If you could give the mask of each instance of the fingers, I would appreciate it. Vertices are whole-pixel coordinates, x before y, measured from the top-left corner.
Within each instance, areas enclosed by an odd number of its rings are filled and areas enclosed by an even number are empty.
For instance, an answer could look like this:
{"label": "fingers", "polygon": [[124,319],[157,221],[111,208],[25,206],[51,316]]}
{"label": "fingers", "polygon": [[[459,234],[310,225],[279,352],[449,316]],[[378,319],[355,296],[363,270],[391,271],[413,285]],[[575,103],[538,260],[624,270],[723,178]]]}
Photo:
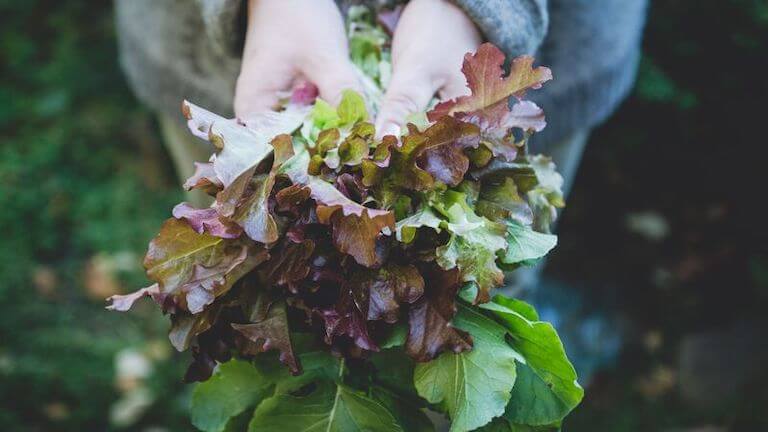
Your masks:
{"label": "fingers", "polygon": [[[244,65],[236,83],[234,106],[235,115],[239,118],[245,118],[252,114],[276,109],[278,103],[278,93],[289,88],[295,75],[294,71],[288,66],[276,66],[275,62],[265,63],[255,58],[245,60],[254,66]],[[263,67],[262,64],[271,64],[271,67]]]}
{"label": "fingers", "polygon": [[439,86],[424,70],[417,68],[398,68],[394,71],[375,123],[378,138],[388,135],[399,135],[400,129],[409,114],[423,110],[429,103]]}
{"label": "fingers", "polygon": [[424,110],[438,90],[442,99],[450,99],[467,93],[466,84],[460,69],[465,54],[475,50],[480,43],[481,36],[469,17],[458,7],[446,0],[411,0],[405,8],[398,23],[392,42],[393,75],[376,122],[378,137],[388,134],[397,134],[406,117],[412,113]]}
{"label": "fingers", "polygon": [[336,56],[317,60],[318,65],[309,65],[304,69],[304,73],[310,82],[314,83],[318,88],[319,96],[334,106],[340,102],[343,91],[348,89],[363,93],[362,88],[353,65],[349,60],[348,53],[340,53]]}

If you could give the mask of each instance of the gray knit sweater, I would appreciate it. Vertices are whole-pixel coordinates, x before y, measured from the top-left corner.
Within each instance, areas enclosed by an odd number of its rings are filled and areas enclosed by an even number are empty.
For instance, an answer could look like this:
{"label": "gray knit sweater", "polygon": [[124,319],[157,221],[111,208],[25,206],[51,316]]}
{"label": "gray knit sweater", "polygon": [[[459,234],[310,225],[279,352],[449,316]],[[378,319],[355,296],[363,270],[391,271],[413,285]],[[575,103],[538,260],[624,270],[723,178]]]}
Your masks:
{"label": "gray knit sweater", "polygon": [[[454,0],[475,22],[487,40],[497,45],[509,55],[535,54],[538,63],[552,68],[555,79],[540,90],[530,96],[546,110],[549,126],[536,138],[540,142],[554,142],[580,130],[591,128],[605,119],[626,95],[634,80],[647,0]],[[178,117],[180,102],[185,98],[220,113],[231,114],[234,86],[239,70],[245,24],[245,0],[116,0],[116,14],[122,64],[131,85],[140,99],[155,110]],[[352,0],[340,1],[343,6]],[[380,4],[386,0],[372,0]]]}

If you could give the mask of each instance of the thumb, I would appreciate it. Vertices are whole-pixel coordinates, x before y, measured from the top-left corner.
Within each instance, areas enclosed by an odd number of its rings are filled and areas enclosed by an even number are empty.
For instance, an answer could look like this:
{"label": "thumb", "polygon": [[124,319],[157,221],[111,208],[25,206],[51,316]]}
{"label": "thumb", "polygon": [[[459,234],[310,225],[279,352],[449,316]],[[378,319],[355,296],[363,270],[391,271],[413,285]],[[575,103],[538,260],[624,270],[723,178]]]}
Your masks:
{"label": "thumb", "polygon": [[408,115],[424,109],[430,101],[439,87],[429,76],[416,68],[409,69],[395,69],[375,123],[378,140],[387,135],[393,135],[398,136],[400,129]]}

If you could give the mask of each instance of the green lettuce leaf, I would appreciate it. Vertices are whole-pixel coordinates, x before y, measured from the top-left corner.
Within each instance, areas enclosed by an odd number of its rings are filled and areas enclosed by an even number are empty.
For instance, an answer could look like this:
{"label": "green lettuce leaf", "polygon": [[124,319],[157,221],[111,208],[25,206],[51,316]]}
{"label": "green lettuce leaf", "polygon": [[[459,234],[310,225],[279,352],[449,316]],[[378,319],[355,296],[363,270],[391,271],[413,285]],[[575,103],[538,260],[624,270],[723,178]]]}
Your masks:
{"label": "green lettuce leaf", "polygon": [[529,227],[511,221],[507,223],[507,234],[506,239],[508,244],[506,250],[501,256],[500,261],[506,264],[516,264],[538,259],[543,257],[553,249],[557,243],[557,235],[540,233],[535,231]]}
{"label": "green lettuce leaf", "polygon": [[502,284],[504,278],[503,273],[496,263],[497,252],[506,249],[506,241],[503,234],[503,226],[477,215],[467,203],[465,194],[449,190],[433,198],[432,205],[438,209],[448,219],[448,223],[443,226],[453,234],[447,244],[437,248],[436,252],[437,262],[443,269],[459,268],[464,282],[476,282],[479,288],[477,302],[483,302],[490,299],[490,290]]}
{"label": "green lettuce leaf", "polygon": [[397,240],[403,243],[411,243],[415,237],[417,229],[425,227],[431,228],[440,233],[440,227],[444,220],[440,218],[427,206],[422,206],[422,208],[417,212],[408,217],[397,222],[395,230]]}
{"label": "green lettuce leaf", "polygon": [[403,432],[404,430],[398,423],[396,418],[379,402],[345,385],[337,385],[330,382],[318,382],[308,395],[295,395],[289,394],[277,395],[263,401],[256,410],[249,426],[248,432],[296,431],[359,432]]}
{"label": "green lettuce leaf", "polygon": [[459,311],[452,323],[457,327],[472,334],[475,344],[472,351],[458,354],[444,353],[433,361],[417,365],[414,377],[415,385],[420,395],[432,404],[436,404],[448,413],[452,421],[451,432],[469,431],[485,425],[495,417],[502,415],[510,399],[516,376],[515,360],[522,360],[519,354],[505,341],[506,331],[503,327],[472,308],[460,304]]}
{"label": "green lettuce leaf", "polygon": [[248,409],[256,406],[265,398],[272,394],[272,383],[264,376],[249,362],[238,360],[231,360],[218,366],[213,375],[208,381],[196,385],[192,393],[190,413],[192,424],[203,432],[223,432],[229,420]]}
{"label": "green lettuce leaf", "polygon": [[515,387],[510,403],[504,416],[514,423],[533,425],[548,425],[560,421],[581,401],[584,391],[578,383],[575,370],[568,360],[561,342],[554,328],[549,323],[532,320],[531,308],[523,302],[508,299],[500,295],[494,297],[493,301],[479,306],[488,311],[504,325],[512,339],[511,343],[515,350],[521,354],[524,359],[518,366],[518,383]]}

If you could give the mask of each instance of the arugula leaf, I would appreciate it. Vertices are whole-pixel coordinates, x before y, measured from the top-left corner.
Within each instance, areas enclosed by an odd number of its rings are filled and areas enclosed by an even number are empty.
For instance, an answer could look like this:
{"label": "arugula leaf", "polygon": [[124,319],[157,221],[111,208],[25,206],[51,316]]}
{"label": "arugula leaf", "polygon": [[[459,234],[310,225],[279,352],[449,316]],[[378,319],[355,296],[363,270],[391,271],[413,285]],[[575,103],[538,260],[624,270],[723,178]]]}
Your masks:
{"label": "arugula leaf", "polygon": [[583,390],[578,383],[575,370],[568,360],[561,342],[554,328],[549,323],[531,320],[530,306],[523,302],[511,300],[497,294],[492,302],[479,306],[491,312],[505,327],[512,338],[511,344],[525,359],[518,368],[518,383],[513,392],[512,399],[504,416],[514,423],[537,425],[546,425],[560,421],[580,402],[583,396]]}
{"label": "arugula leaf", "polygon": [[249,362],[234,359],[218,366],[213,375],[208,381],[196,385],[192,393],[190,413],[192,424],[199,429],[205,432],[223,432],[229,420],[248,409],[257,405],[265,398],[270,396],[272,392],[272,386],[269,380],[265,377]]}
{"label": "arugula leaf", "polygon": [[289,394],[277,395],[263,401],[256,410],[249,426],[248,432],[271,432],[276,430],[301,432],[306,431],[349,432],[359,431],[372,432],[402,432],[403,428],[398,423],[395,417],[379,402],[344,385],[337,385],[327,382],[318,382],[310,394],[298,396]]}
{"label": "arugula leaf", "polygon": [[472,334],[476,345],[471,351],[459,354],[445,353],[431,362],[418,364],[415,369],[414,382],[419,394],[429,402],[447,411],[452,421],[451,432],[469,431],[480,427],[490,422],[493,418],[501,415],[510,399],[516,376],[515,360],[522,360],[520,356],[505,340],[506,330],[501,326],[472,308],[461,305],[453,324],[457,327]]}

